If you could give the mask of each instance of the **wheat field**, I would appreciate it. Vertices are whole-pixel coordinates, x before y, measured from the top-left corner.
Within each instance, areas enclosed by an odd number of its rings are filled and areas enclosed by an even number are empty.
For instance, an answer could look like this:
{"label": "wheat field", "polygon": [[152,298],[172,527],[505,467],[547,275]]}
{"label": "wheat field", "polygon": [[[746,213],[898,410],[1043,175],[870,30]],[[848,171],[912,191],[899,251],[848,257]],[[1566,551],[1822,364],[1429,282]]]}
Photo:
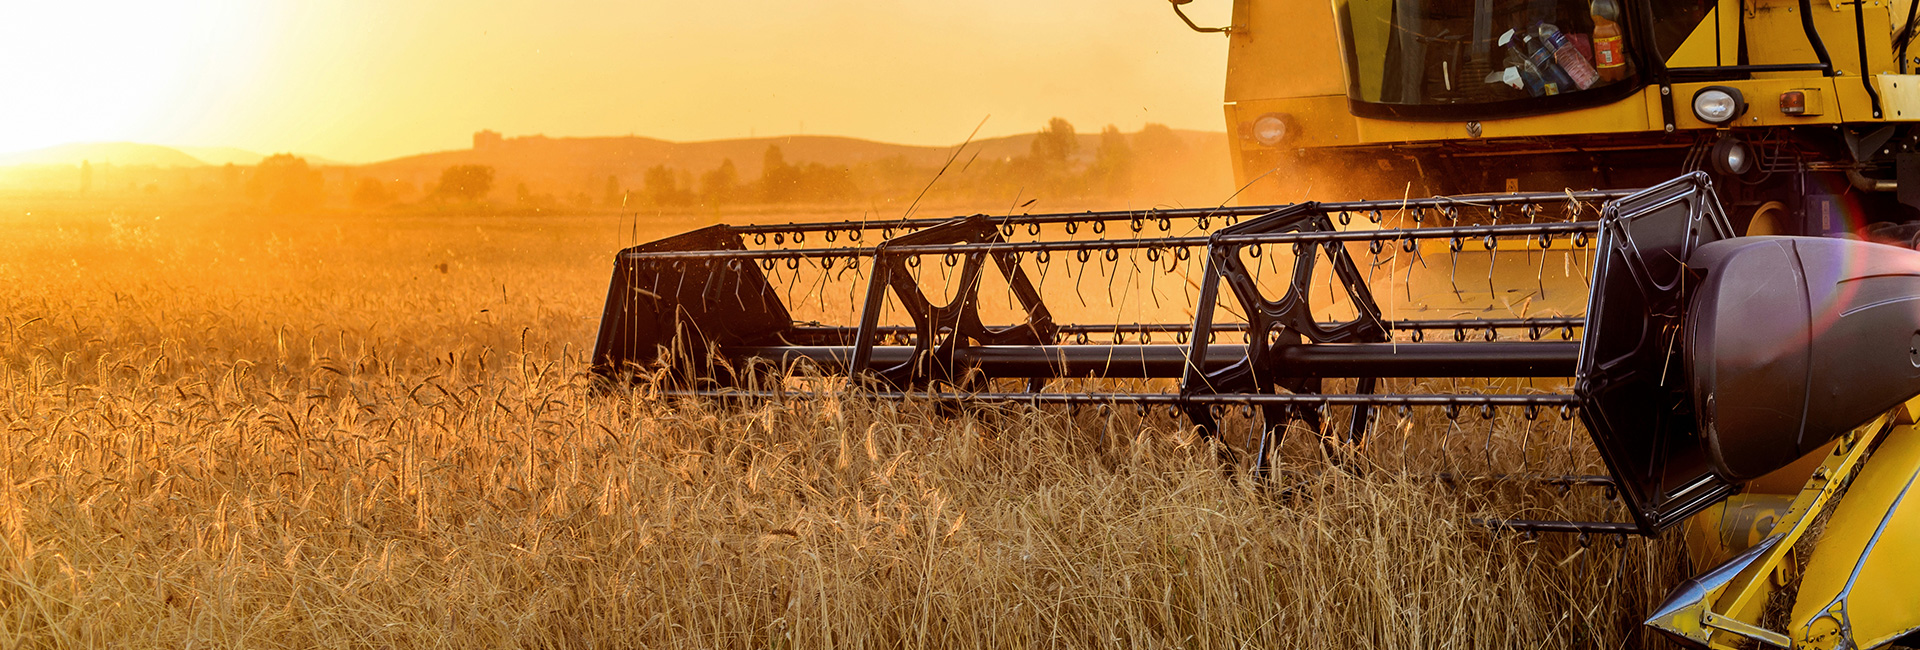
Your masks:
{"label": "wheat field", "polygon": [[1490,515],[1622,517],[1600,492],[1493,483],[1448,487],[1433,473],[1600,473],[1577,423],[1387,415],[1374,441],[1331,462],[1309,431],[1292,432],[1276,486],[1220,470],[1220,449],[1165,415],[1124,409],[940,408],[849,397],[746,405],[660,401],[646,384],[599,391],[586,366],[614,251],[634,239],[704,224],[691,218],[635,226],[622,218],[423,215],[274,217],[192,206],[115,206],[42,200],[0,207],[0,614],[0,647],[671,647],[1620,648],[1656,644],[1637,621],[1686,571],[1677,541],[1495,534],[1473,520]]}

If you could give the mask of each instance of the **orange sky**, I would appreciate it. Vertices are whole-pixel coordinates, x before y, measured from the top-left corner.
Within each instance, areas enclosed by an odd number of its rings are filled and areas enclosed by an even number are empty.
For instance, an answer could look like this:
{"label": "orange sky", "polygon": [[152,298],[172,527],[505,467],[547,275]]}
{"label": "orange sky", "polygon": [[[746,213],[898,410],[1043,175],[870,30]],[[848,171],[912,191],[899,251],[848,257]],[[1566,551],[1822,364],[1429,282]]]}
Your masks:
{"label": "orange sky", "polygon": [[[955,144],[990,114],[983,136],[1035,131],[1056,114],[1089,131],[1110,123],[1132,131],[1148,121],[1220,131],[1225,39],[1188,32],[1162,0],[977,0],[963,3],[920,0],[551,0],[544,2],[493,0],[192,0],[64,0],[0,4],[0,153],[80,141],[130,141],[304,152],[353,163],[469,146],[471,132],[487,127],[511,135],[642,135],[688,141],[797,133],[843,135],[914,144]],[[1225,23],[1229,0],[1196,0],[1189,12],[1203,23]]]}

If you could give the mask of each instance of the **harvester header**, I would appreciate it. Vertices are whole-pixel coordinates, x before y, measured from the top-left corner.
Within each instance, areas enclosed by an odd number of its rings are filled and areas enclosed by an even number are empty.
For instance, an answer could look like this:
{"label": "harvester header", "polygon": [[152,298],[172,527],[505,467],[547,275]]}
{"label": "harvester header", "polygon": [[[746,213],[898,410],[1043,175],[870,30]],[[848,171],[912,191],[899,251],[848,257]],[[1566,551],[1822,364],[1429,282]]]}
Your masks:
{"label": "harvester header", "polygon": [[[1920,368],[1906,346],[1920,330],[1920,312],[1906,296],[1920,295],[1920,252],[1851,240],[1733,236],[1706,176],[1693,174],[1638,192],[1519,194],[1167,211],[959,217],[955,219],[711,227],[620,252],[594,357],[600,373],[614,380],[661,372],[666,396],[772,399],[825,390],[859,390],[881,398],[1069,404],[1129,404],[1175,411],[1206,436],[1220,435],[1235,409],[1252,435],[1251,466],[1263,473],[1288,423],[1299,423],[1341,445],[1363,444],[1379,409],[1439,408],[1450,418],[1491,417],[1497,409],[1583,420],[1632,519],[1598,522],[1513,520],[1502,525],[1539,530],[1655,534],[1920,392]],[[1385,391],[1389,379],[1429,377],[1575,378],[1570,391]],[[1174,298],[1133,295],[1141,283],[1178,287],[1181,301],[1133,312],[1178,315],[1181,319],[1089,322],[1062,315],[1088,312],[1088,295],[1121,305]],[[1587,297],[1584,313],[1494,318],[1468,307],[1515,293],[1573,304]],[[1435,291],[1467,318],[1390,318],[1383,302],[1408,315],[1436,312]],[[1521,265],[1530,286],[1502,287],[1498,264]],[[1842,393],[1842,363],[1875,379]],[[1431,268],[1453,267],[1444,287],[1421,286]],[[798,305],[840,312],[832,321],[794,315]],[[1534,271],[1571,268],[1553,287]],[[1462,268],[1486,269],[1486,280],[1460,278]],[[1599,220],[1573,220],[1584,211],[1600,211]]]}

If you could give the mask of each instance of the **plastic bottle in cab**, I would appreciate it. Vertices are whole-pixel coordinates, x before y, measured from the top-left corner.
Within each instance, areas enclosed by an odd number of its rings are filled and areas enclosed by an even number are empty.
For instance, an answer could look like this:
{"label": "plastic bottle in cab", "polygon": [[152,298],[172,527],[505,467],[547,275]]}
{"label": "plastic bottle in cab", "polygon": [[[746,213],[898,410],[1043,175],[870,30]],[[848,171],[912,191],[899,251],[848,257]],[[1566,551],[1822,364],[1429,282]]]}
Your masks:
{"label": "plastic bottle in cab", "polygon": [[1621,30],[1617,21],[1619,16],[1618,7],[1614,0],[1592,0],[1591,12],[1594,29],[1592,35],[1593,61],[1601,83],[1611,83],[1625,77],[1627,71]]}

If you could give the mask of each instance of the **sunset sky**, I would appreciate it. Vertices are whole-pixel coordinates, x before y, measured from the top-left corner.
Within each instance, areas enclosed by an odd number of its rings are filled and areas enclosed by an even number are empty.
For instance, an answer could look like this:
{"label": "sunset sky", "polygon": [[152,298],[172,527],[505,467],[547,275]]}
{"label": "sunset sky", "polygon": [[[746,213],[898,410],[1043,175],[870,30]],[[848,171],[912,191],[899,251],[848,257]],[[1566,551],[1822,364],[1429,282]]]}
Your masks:
{"label": "sunset sky", "polygon": [[[83,141],[127,141],[301,152],[354,163],[469,146],[472,131],[485,128],[513,135],[581,136],[639,134],[678,141],[801,133],[851,136],[903,143],[943,145],[958,142],[989,114],[982,136],[1034,131],[1056,114],[1089,131],[1110,123],[1132,131],[1147,122],[1220,131],[1225,38],[1188,32],[1162,0],[1084,0],[935,2],[924,0],[702,0],[698,1],[294,0],[67,0],[0,4],[0,153]],[[1225,23],[1229,0],[1197,0],[1188,11],[1203,23]]]}

